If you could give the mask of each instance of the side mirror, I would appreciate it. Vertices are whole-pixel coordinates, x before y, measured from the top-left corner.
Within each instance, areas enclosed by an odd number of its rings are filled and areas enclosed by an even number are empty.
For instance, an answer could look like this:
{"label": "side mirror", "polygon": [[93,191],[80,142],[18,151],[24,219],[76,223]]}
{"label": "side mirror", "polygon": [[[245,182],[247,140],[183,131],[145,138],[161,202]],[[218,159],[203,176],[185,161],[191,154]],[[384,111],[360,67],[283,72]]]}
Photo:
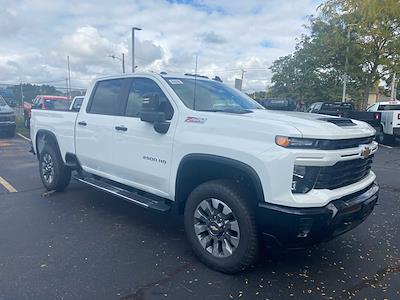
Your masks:
{"label": "side mirror", "polygon": [[142,121],[154,124],[154,128],[157,133],[163,134],[167,133],[168,129],[169,129],[170,123],[166,121],[166,117],[165,112],[160,111],[160,106],[159,95],[156,93],[153,94],[145,95],[142,101],[142,108],[140,114],[141,121]]}

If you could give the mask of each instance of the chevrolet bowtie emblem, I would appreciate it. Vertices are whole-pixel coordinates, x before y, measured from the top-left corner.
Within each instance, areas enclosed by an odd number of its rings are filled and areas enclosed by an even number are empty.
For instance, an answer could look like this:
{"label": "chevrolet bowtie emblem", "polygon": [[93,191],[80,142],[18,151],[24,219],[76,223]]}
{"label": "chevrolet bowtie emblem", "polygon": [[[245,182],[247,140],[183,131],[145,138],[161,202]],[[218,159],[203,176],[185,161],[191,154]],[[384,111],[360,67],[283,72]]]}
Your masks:
{"label": "chevrolet bowtie emblem", "polygon": [[361,155],[363,159],[364,159],[368,158],[371,152],[371,149],[369,147],[365,147],[361,152]]}

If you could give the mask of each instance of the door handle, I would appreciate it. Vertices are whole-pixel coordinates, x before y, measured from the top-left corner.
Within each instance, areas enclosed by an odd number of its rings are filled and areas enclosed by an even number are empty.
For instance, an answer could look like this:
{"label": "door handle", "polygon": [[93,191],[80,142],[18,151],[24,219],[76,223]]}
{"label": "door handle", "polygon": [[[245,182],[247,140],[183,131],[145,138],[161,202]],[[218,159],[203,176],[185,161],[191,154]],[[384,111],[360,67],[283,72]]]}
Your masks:
{"label": "door handle", "polygon": [[127,131],[127,128],[125,126],[121,125],[120,126],[116,126],[115,129],[118,131],[125,131],[123,132]]}
{"label": "door handle", "polygon": [[87,123],[84,121],[80,121],[79,120],[78,125],[84,126],[87,126]]}

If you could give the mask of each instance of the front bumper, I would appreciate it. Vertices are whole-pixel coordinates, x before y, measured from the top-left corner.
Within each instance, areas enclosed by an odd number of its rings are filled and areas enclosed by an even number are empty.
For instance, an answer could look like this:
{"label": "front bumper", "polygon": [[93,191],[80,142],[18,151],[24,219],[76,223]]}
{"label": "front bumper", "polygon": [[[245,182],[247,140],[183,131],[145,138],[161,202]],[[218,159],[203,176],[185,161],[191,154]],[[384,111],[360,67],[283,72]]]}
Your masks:
{"label": "front bumper", "polygon": [[15,129],[16,127],[16,123],[14,122],[0,122],[0,131],[11,130]]}
{"label": "front bumper", "polygon": [[306,248],[314,244],[329,240],[346,232],[354,228],[365,220],[371,213],[378,200],[379,187],[375,182],[373,184],[360,191],[333,201],[324,207],[314,208],[298,208],[288,207],[265,203],[260,203],[258,209],[257,221],[262,233],[266,239],[286,248]]}

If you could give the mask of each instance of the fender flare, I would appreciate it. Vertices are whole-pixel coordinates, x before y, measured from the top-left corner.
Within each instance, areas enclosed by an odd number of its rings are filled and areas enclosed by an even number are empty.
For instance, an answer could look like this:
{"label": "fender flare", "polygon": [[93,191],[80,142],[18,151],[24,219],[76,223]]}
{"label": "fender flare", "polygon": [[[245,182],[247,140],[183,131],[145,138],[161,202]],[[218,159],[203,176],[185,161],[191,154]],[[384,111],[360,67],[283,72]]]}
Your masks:
{"label": "fender flare", "polygon": [[[206,154],[202,154],[189,154],[183,157],[180,162],[178,167],[176,179],[175,184],[175,198],[179,194],[179,190],[183,183],[185,179],[183,177],[182,172],[183,166],[187,163],[191,161],[204,161],[226,165],[232,167],[241,171],[245,173],[250,179],[255,188],[256,195],[258,202],[264,202],[265,199],[262,184],[260,178],[257,173],[252,167],[247,164],[240,161],[234,159],[216,155]],[[183,199],[176,199],[178,204]]]}
{"label": "fender flare", "polygon": [[52,132],[48,130],[42,129],[41,129],[36,133],[35,140],[35,146],[34,144],[36,154],[38,159],[39,159],[40,152],[38,148],[38,136],[43,134],[44,135],[51,136],[51,138],[55,143],[56,149],[61,156],[60,151],[60,150],[58,142],[56,135]]}

